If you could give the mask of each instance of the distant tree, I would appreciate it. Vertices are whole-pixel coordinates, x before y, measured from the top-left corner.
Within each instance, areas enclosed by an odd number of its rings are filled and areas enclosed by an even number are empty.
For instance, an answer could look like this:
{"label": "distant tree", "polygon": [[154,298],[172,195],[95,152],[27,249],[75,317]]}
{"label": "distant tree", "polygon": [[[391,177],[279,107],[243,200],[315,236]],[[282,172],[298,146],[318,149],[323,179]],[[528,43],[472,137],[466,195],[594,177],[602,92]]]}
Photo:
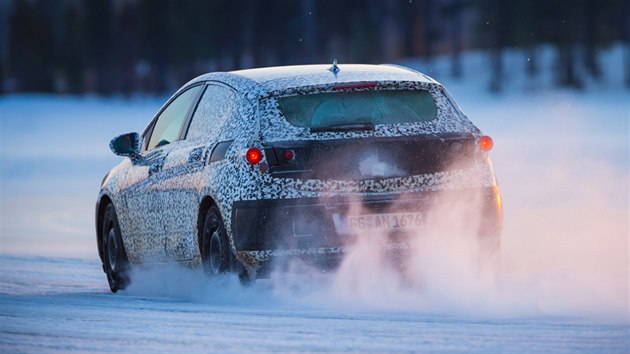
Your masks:
{"label": "distant tree", "polygon": [[[400,18],[398,22],[401,29],[402,43],[402,55],[405,57],[430,57],[432,54],[432,45],[437,34],[433,27],[433,23],[435,15],[432,11],[433,0],[415,0],[401,3]],[[376,20],[378,22],[378,15]]]}
{"label": "distant tree", "polygon": [[401,29],[399,25],[401,6],[400,8],[401,3],[396,1],[386,1],[384,3],[382,16],[383,20],[383,25],[381,33],[381,47],[386,61],[392,61],[401,57],[401,49],[402,45],[401,40]]}
{"label": "distant tree", "polygon": [[104,94],[110,94],[113,90],[113,71],[111,65],[113,58],[113,36],[114,14],[112,0],[92,0],[83,2],[85,10],[85,33],[86,41],[85,52],[87,67],[91,76],[88,85],[92,89]]}
{"label": "distant tree", "polygon": [[[477,45],[489,54],[490,90],[501,91],[505,81],[503,51],[508,47],[524,48],[527,59],[525,69],[528,75],[534,75],[540,70],[537,50],[542,43],[554,45],[557,56],[552,70],[558,85],[581,88],[585,74],[597,79],[603,78],[600,49],[622,39],[624,45],[624,79],[630,88],[630,0],[350,0],[328,1],[305,0],[12,0],[6,15],[6,43],[0,43],[3,59],[0,81],[13,82],[18,90],[31,91],[98,92],[104,94],[119,92],[129,93],[145,87],[156,92],[172,91],[190,78],[204,71],[234,69],[258,66],[327,62],[338,59],[341,64],[352,62],[391,62],[403,57],[433,57],[437,52],[451,54],[451,74],[456,77],[463,75],[461,54],[470,30],[476,31],[480,40]],[[479,26],[469,29],[470,14],[478,16]]]}
{"label": "distant tree", "polygon": [[538,63],[538,52],[537,47],[544,37],[542,25],[544,18],[544,11],[541,0],[513,0],[510,7],[511,35],[509,42],[513,45],[524,48],[526,59],[525,69],[528,76],[533,76],[537,75],[539,70]]}
{"label": "distant tree", "polygon": [[9,22],[10,29],[9,38],[9,76],[13,76],[17,82],[19,91],[52,91],[54,87],[54,80],[53,76],[58,58],[56,50],[56,39],[51,18],[46,12],[46,6],[55,6],[57,2],[45,2],[22,0],[16,0]]}
{"label": "distant tree", "polygon": [[[338,59],[339,63],[349,62],[355,58],[350,58],[350,52],[349,47],[352,46],[361,48],[362,46],[357,43],[353,44],[349,43],[351,37],[353,21],[351,15],[357,12],[355,6],[357,1],[318,1],[316,11],[318,15],[319,29],[317,41],[320,43],[321,53],[319,59],[324,62],[332,62],[333,59]],[[361,11],[369,17],[369,9],[374,8],[373,0],[367,0],[363,5],[366,11]],[[358,58],[363,56],[360,48],[359,53],[355,53]],[[383,53],[373,53],[377,56],[383,56]],[[380,6],[385,6],[384,2],[376,4]],[[380,16],[385,16],[382,12]]]}
{"label": "distant tree", "polygon": [[602,79],[602,69],[599,60],[600,49],[601,49],[617,40],[624,41],[624,27],[627,29],[630,24],[630,14],[627,9],[630,5],[630,1],[624,0],[608,0],[604,1],[588,0],[584,0],[580,22],[584,23],[582,27],[581,40],[584,48],[583,53],[584,61],[584,65],[587,71],[594,79]]}
{"label": "distant tree", "polygon": [[147,83],[157,92],[163,92],[167,91],[167,77],[168,63],[171,61],[174,49],[171,42],[166,15],[175,10],[169,5],[173,2],[166,0],[141,0],[139,5],[140,7],[140,21],[139,26],[141,30],[140,34],[141,50],[142,57],[145,58],[150,65],[150,78]]}
{"label": "distant tree", "polygon": [[122,5],[115,17],[115,22],[113,28],[113,39],[112,52],[114,53],[112,62],[114,74],[114,80],[113,87],[115,91],[129,94],[140,89],[140,85],[137,81],[137,75],[135,70],[139,60],[140,35],[138,25],[139,21],[138,8],[134,3],[127,2]]}
{"label": "distant tree", "polygon": [[402,57],[411,57],[416,55],[416,47],[414,43],[417,35],[417,26],[413,23],[418,20],[417,8],[421,6],[419,3],[410,2],[402,5],[402,9],[400,17],[400,22],[402,41]]}
{"label": "distant tree", "polygon": [[9,16],[11,13],[11,7],[12,3],[0,1],[0,94],[5,93],[5,90],[10,90],[9,84],[10,84],[7,80],[7,75],[8,67],[7,69],[8,60],[7,56],[8,52],[8,46]]}
{"label": "distant tree", "polygon": [[421,3],[423,4],[421,12],[424,25],[423,30],[424,47],[423,45],[424,52],[423,53],[426,58],[430,60],[434,54],[434,43],[438,38],[438,34],[435,29],[434,22],[435,21],[434,16],[435,0],[425,0]]}
{"label": "distant tree", "polygon": [[[396,39],[392,46],[395,47],[394,51],[397,52],[392,59],[386,59],[386,48],[388,48],[385,39],[388,26],[387,21],[382,20],[383,8],[379,8],[379,4],[375,2],[363,2],[355,0],[348,3],[348,12],[357,14],[351,17],[346,17],[344,21],[348,24],[341,32],[344,39],[346,53],[343,54],[348,62],[373,63],[380,63],[393,60],[402,55],[404,38],[402,31],[399,31]],[[406,27],[404,18],[400,18],[399,26],[403,28]],[[375,48],[380,48],[380,55],[375,54]],[[362,11],[355,11],[362,6],[367,7]],[[331,58],[324,58],[324,62],[330,62]],[[392,8],[391,11],[400,11],[400,8]]]}
{"label": "distant tree", "polygon": [[502,0],[478,0],[477,6],[480,12],[480,32],[488,52],[490,61],[491,75],[489,85],[490,91],[495,92],[501,91],[504,81],[504,64],[503,53],[506,46],[509,45],[509,41],[512,35],[508,24],[512,21],[510,3]]}
{"label": "distant tree", "polygon": [[577,71],[577,59],[576,44],[579,38],[578,36],[581,31],[580,25],[584,24],[580,21],[581,9],[583,5],[583,0],[577,1],[559,0],[544,3],[544,14],[547,34],[546,38],[557,47],[557,56],[555,66],[556,83],[561,86],[579,88],[583,86],[583,82]]}
{"label": "distant tree", "polygon": [[626,20],[630,17],[630,1],[624,1],[624,5],[621,14],[619,23],[620,29],[624,54],[624,69],[625,83],[628,88],[630,88],[630,21]]}
{"label": "distant tree", "polygon": [[214,42],[213,21],[214,23],[221,13],[215,7],[212,1],[200,0],[196,0],[189,10],[189,17],[186,25],[190,28],[188,43],[193,49],[190,58],[196,62],[206,61],[217,53],[217,48]]}
{"label": "distant tree", "polygon": [[588,71],[594,78],[599,79],[601,76],[601,70],[598,61],[597,54],[599,39],[598,27],[599,23],[598,21],[601,16],[601,9],[605,10],[601,1],[591,0],[585,0],[582,10],[583,12],[582,17],[584,20],[583,31],[584,57],[585,66]]}
{"label": "distant tree", "polygon": [[28,89],[32,84],[35,78],[30,68],[34,66],[31,62],[37,60],[34,56],[36,43],[35,36],[36,36],[34,27],[36,22],[30,4],[28,0],[16,0],[14,5],[12,14],[9,19],[10,26],[9,37],[9,76],[15,80],[18,90]]}
{"label": "distant tree", "polygon": [[451,75],[456,78],[461,78],[463,74],[461,59],[462,43],[463,20],[462,18],[463,12],[469,4],[467,0],[453,0],[449,3],[445,4],[442,10],[445,17],[449,19],[449,33],[451,48]]}
{"label": "distant tree", "polygon": [[62,49],[60,52],[61,62],[60,66],[65,78],[67,82],[67,90],[71,93],[78,93],[83,92],[84,88],[83,83],[83,76],[86,66],[85,60],[86,40],[84,33],[83,20],[76,2],[68,2],[65,8],[63,29],[61,35],[60,45]]}
{"label": "distant tree", "polygon": [[300,58],[306,63],[314,63],[318,61],[318,57],[317,52],[319,47],[318,44],[317,37],[319,30],[317,19],[319,15],[316,8],[315,0],[301,0],[300,16],[302,25],[301,31],[302,35],[300,39]]}

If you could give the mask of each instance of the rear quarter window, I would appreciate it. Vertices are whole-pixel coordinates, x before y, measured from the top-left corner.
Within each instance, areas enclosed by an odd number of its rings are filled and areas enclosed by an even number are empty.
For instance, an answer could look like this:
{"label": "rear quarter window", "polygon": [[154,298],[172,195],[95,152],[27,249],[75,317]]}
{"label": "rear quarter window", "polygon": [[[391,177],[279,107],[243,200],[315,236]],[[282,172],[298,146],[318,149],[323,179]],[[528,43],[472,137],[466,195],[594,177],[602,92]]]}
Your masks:
{"label": "rear quarter window", "polygon": [[425,90],[370,90],[366,91],[346,91],[324,92],[302,95],[280,97],[277,99],[279,108],[286,120],[292,125],[297,127],[316,128],[342,124],[360,123],[385,124],[412,123],[431,121],[437,117],[438,109],[431,93]]}
{"label": "rear quarter window", "polygon": [[215,84],[209,84],[202,97],[192,118],[186,139],[191,140],[196,140],[215,141],[219,136],[226,122],[233,114],[236,102],[236,94],[229,88]]}

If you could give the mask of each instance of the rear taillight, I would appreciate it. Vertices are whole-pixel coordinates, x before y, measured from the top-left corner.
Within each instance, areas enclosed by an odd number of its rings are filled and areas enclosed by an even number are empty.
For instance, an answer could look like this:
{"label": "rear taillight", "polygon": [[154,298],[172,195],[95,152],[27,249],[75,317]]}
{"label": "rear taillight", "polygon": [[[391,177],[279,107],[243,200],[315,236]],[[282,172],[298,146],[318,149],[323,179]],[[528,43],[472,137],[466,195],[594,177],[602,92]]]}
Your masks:
{"label": "rear taillight", "polygon": [[493,146],[493,141],[491,137],[487,136],[482,136],[479,141],[479,146],[482,151],[486,152],[491,150]]}
{"label": "rear taillight", "polygon": [[255,147],[251,147],[253,148],[248,149],[246,154],[246,158],[249,163],[251,164],[255,164],[259,163],[262,159],[262,151]]}

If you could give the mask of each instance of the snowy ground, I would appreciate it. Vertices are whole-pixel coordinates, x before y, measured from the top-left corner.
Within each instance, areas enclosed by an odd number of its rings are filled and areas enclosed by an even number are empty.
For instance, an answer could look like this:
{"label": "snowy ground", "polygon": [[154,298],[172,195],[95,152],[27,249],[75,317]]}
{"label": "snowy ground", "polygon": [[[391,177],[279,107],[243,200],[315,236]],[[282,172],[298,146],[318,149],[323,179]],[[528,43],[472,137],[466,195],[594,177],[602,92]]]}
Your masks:
{"label": "snowy ground", "polygon": [[[0,260],[3,276],[0,285],[0,349],[4,352],[86,352],[206,352],[295,351],[299,350],[379,352],[386,351],[457,352],[583,352],[626,353],[630,345],[630,331],[626,325],[595,323],[576,318],[545,317],[489,319],[443,314],[393,311],[339,310],[312,302],[308,304],[273,293],[269,282],[261,282],[252,289],[239,289],[234,280],[220,290],[212,288],[216,284],[196,283],[192,286],[199,297],[189,297],[190,293],[182,291],[169,293],[148,287],[112,295],[105,289],[98,262],[91,260],[52,258],[1,256]],[[181,281],[203,280],[199,273]]]}
{"label": "snowy ground", "polygon": [[630,114],[630,92],[621,86],[619,48],[604,56],[605,84],[591,83],[586,91],[553,90],[548,77],[526,80],[516,74],[524,58],[510,53],[506,90],[499,97],[487,94],[483,55],[469,54],[465,59],[465,81],[448,80],[446,63],[438,60],[426,69],[420,61],[410,63],[442,80],[471,119],[496,141],[492,156],[504,197],[505,225],[500,270],[492,274],[470,262],[467,252],[446,242],[429,254],[416,255],[414,265],[421,286],[410,285],[381,268],[357,267],[349,260],[339,273],[323,276],[302,267],[278,274],[246,290],[233,279],[211,283],[197,272],[169,267],[136,270],[130,290],[110,295],[97,258],[93,227],[93,206],[101,178],[119,159],[108,151],[108,140],[119,133],[142,130],[164,98],[110,98],[37,96],[29,95],[0,97],[0,350],[4,352],[111,351],[181,352],[202,351],[241,352],[253,350],[493,352],[630,352],[630,334],[628,306],[628,121]]}

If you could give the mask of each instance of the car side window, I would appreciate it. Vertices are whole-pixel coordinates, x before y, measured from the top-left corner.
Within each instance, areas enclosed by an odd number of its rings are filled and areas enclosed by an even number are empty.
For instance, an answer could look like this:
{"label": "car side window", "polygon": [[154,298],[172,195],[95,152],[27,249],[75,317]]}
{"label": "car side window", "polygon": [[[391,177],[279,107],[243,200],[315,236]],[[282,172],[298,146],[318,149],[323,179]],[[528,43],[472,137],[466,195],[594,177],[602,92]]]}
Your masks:
{"label": "car side window", "polygon": [[151,136],[147,145],[146,149],[151,150],[157,147],[169,144],[179,139],[180,133],[190,110],[194,102],[203,86],[199,85],[191,88],[183,92],[168,105],[159,115],[152,129]]}
{"label": "car side window", "polygon": [[192,118],[186,137],[187,140],[197,140],[214,141],[218,138],[225,123],[232,114],[235,106],[236,97],[236,93],[229,88],[215,84],[209,84],[204,92],[202,97]]}

